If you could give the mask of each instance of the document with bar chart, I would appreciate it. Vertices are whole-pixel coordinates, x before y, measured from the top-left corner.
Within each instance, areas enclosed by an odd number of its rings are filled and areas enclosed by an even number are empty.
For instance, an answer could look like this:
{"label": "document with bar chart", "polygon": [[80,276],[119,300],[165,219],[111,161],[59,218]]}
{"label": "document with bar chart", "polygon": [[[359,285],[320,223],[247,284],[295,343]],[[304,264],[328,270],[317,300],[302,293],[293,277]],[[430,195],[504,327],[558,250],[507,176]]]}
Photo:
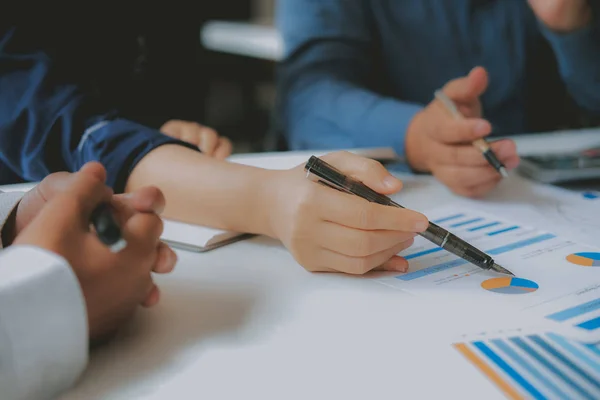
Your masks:
{"label": "document with bar chart", "polygon": [[471,363],[478,373],[492,383],[510,399],[600,399],[600,348],[594,345],[587,345],[552,332],[541,332],[522,330],[515,330],[501,333],[482,333],[461,338],[453,344],[454,349],[462,356],[465,361]]}
{"label": "document with bar chart", "polygon": [[[600,250],[583,245],[556,235],[477,211],[452,208],[444,208],[425,213],[431,220],[491,255],[501,265],[515,273],[515,277],[504,276],[491,271],[485,271],[418,237],[413,247],[401,253],[409,262],[409,273],[376,278],[378,282],[427,299],[455,304],[456,308],[469,312],[475,308],[482,308],[490,312],[496,309],[531,312],[544,317],[580,305],[590,312],[585,313],[573,311],[569,314],[578,315],[566,319],[583,325],[589,333],[600,335],[600,267]],[[583,305],[596,300],[591,307]]]}

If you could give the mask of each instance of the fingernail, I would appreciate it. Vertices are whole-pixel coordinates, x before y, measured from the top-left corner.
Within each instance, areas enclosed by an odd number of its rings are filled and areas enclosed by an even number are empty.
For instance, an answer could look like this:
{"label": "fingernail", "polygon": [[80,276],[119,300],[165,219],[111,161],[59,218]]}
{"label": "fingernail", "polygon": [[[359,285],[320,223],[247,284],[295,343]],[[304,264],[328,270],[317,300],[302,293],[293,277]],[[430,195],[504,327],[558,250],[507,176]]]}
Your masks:
{"label": "fingernail", "polygon": [[474,125],[474,133],[479,136],[487,135],[490,131],[490,125],[488,122],[484,121],[480,121]]}
{"label": "fingernail", "polygon": [[415,223],[414,228],[416,232],[423,232],[423,231],[427,230],[428,226],[429,226],[429,222],[421,221],[419,221]]}
{"label": "fingernail", "polygon": [[385,177],[383,181],[384,185],[391,189],[397,187],[400,182],[397,178],[391,175],[389,175]]}

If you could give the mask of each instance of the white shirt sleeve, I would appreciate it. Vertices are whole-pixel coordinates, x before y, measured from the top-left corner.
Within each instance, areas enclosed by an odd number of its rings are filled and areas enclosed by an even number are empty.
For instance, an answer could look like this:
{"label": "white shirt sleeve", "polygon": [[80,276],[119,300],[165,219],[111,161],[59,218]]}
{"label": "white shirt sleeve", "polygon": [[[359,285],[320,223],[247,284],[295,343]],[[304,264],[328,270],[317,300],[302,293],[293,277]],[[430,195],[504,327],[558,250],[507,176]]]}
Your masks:
{"label": "white shirt sleeve", "polygon": [[77,279],[67,261],[57,255],[38,248],[25,246],[14,246],[0,252],[0,397],[5,400],[51,399],[74,384],[86,366],[88,355],[88,328],[85,301]]}

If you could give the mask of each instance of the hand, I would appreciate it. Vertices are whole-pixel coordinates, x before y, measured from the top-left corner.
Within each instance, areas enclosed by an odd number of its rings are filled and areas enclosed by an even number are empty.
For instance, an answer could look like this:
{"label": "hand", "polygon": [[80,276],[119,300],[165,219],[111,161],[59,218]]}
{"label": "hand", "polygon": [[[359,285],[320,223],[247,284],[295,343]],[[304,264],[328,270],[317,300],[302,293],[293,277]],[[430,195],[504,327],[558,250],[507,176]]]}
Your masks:
{"label": "hand", "polygon": [[[465,118],[459,120],[453,117],[439,101],[435,100],[415,116],[407,131],[405,142],[407,158],[413,168],[422,172],[430,172],[457,194],[470,197],[479,197],[484,195],[495,187],[501,179],[501,175],[489,165],[480,151],[471,144],[476,139],[488,136],[491,132],[492,128],[489,122],[481,118],[482,111],[479,96],[486,90],[488,82],[487,72],[483,68],[477,67],[466,77],[456,79],[448,83],[442,90],[457,104],[459,110]],[[510,140],[500,140],[490,144],[492,149],[508,170],[515,169],[519,162],[515,144]]]}
{"label": "hand", "polygon": [[[176,259],[175,254],[165,245],[159,241],[162,225],[160,218],[152,211],[142,213],[136,212],[136,208],[159,211],[164,207],[164,199],[159,191],[153,188],[142,189],[131,196],[112,197],[112,191],[104,185],[106,173],[100,164],[90,163],[77,173],[61,177],[64,190],[58,190],[17,237],[14,244],[37,246],[58,254],[68,261],[78,279],[86,301],[90,338],[95,341],[103,339],[112,334],[135,310],[138,304],[152,306],[158,301],[159,292],[152,279],[151,272],[166,273],[173,269]],[[90,229],[89,224],[91,213],[101,202],[112,202],[118,220],[121,224],[124,237],[128,243],[127,247],[117,254],[112,254]]]}
{"label": "hand", "polygon": [[[371,203],[359,197],[343,193],[308,180],[302,166],[288,171],[278,171],[271,183],[270,198],[274,201],[269,206],[271,218],[271,235],[280,239],[300,264],[310,271],[321,272],[339,271],[351,274],[363,274],[374,269],[407,272],[408,262],[396,254],[411,246],[417,233],[426,230],[428,223],[427,218],[417,212]],[[345,173],[361,181],[374,190],[384,194],[393,194],[401,189],[401,182],[388,173],[380,163],[341,151],[322,158]]]}
{"label": "hand", "polygon": [[177,120],[170,120],[163,125],[160,129],[161,132],[167,135],[181,140],[197,146],[206,155],[220,159],[226,159],[232,152],[232,143],[228,138],[219,136],[217,132],[211,128],[192,122]]}
{"label": "hand", "polygon": [[588,0],[528,0],[530,6],[539,19],[550,29],[560,32],[571,32],[584,27],[589,24],[592,19],[592,11],[590,6]]}

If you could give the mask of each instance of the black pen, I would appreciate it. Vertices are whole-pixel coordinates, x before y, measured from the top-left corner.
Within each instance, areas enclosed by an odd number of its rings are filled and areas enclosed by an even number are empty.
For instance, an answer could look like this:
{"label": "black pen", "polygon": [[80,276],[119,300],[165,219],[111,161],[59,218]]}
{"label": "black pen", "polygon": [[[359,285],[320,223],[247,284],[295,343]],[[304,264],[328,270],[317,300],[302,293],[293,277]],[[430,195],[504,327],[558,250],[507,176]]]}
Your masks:
{"label": "black pen", "polygon": [[[324,161],[313,155],[305,166],[307,177],[314,181],[344,192],[350,194],[356,195],[368,201],[376,203],[401,208],[405,208],[384,195],[379,194],[362,183],[344,174]],[[435,244],[465,260],[485,270],[492,270],[497,272],[514,276],[511,272],[496,263],[492,257],[434,223],[430,222],[426,231],[418,234]]]}
{"label": "black pen", "polygon": [[[500,173],[502,177],[506,178],[508,175],[506,168],[498,158],[489,145],[484,139],[481,138],[474,141],[473,145],[479,149],[490,165]],[[453,117],[458,119],[463,117],[452,100],[442,91],[439,90],[435,92],[435,98],[439,100]]]}
{"label": "black pen", "polygon": [[101,242],[107,246],[108,246],[111,252],[116,253],[120,251],[127,246],[127,242],[122,236],[121,229],[114,216],[112,208],[108,203],[102,203],[93,211],[91,218],[91,223],[94,227],[96,234]]}

